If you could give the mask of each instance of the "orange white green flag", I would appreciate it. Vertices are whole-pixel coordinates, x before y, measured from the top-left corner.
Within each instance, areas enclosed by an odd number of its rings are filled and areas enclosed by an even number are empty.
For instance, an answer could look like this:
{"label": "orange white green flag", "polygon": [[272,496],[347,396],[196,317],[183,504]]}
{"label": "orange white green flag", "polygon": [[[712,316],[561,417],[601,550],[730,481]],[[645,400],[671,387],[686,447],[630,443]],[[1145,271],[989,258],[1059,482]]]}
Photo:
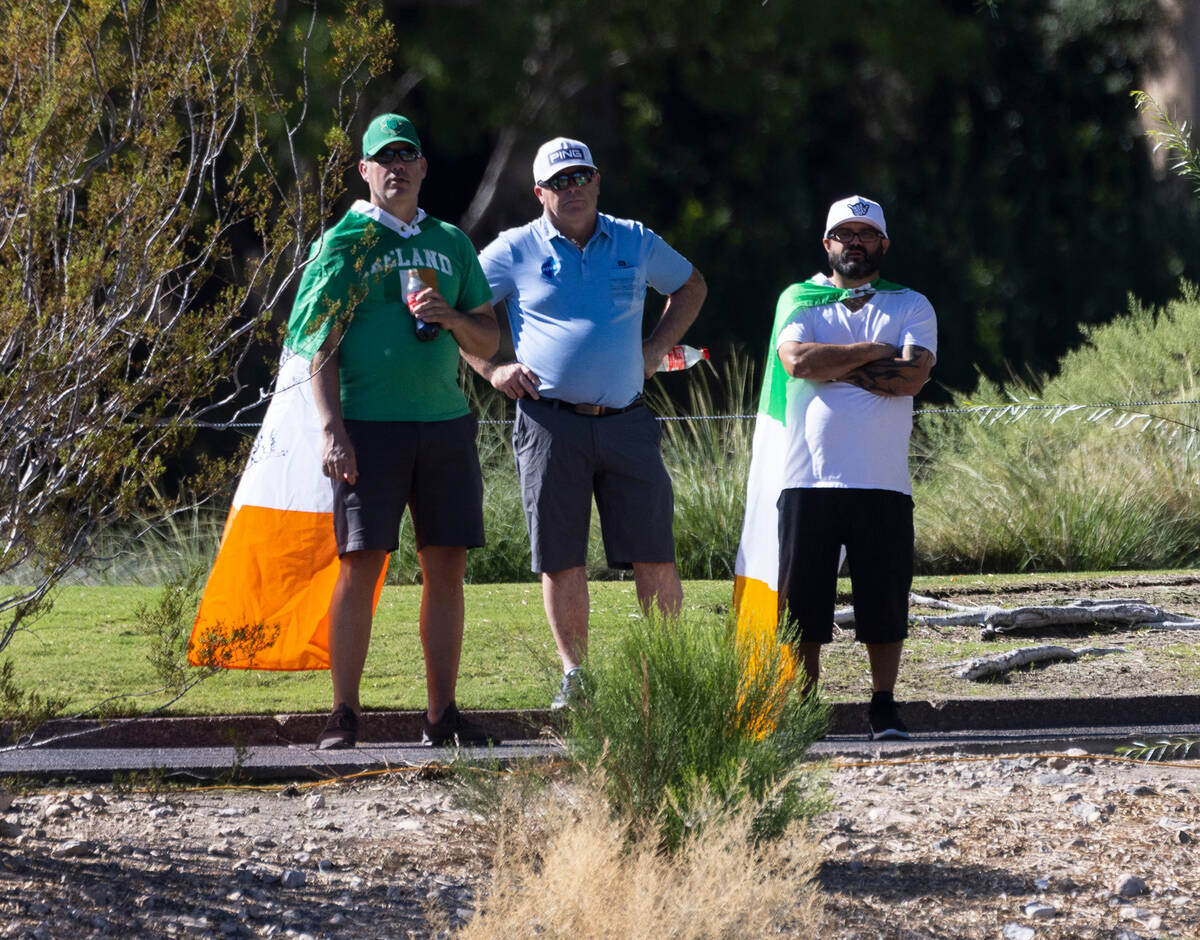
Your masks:
{"label": "orange white green flag", "polygon": [[778,301],[763,370],[764,379],[758,404],[747,487],[743,527],[735,565],[734,599],[738,633],[750,635],[776,631],[779,619],[777,587],[779,557],[777,504],[782,489],[787,438],[798,431],[786,427],[789,402],[800,389],[802,381],[788,376],[777,355],[777,342],[780,331],[798,310],[871,294],[905,291],[900,285],[878,279],[869,284],[849,289],[838,288],[824,275],[816,275],[805,281],[791,285],[783,291]]}
{"label": "orange white green flag", "polygon": [[[313,245],[293,306],[273,394],[232,503],[216,560],[209,576],[189,643],[188,660],[194,665],[277,670],[328,669],[328,613],[339,565],[332,518],[333,488],[321,468],[323,435],[310,380],[310,362],[335,323],[347,319],[354,297],[333,301],[338,292],[327,290],[331,270],[353,281],[361,265],[356,263],[374,244],[370,238],[348,241],[342,238],[337,252],[322,254],[322,240]],[[381,220],[379,210],[358,199],[345,218],[361,228],[367,219]],[[383,579],[382,574],[374,596],[377,603]],[[426,216],[419,209],[414,226]]]}
{"label": "orange white green flag", "polygon": [[309,380],[310,359],[284,347],[275,390],[233,500],[216,560],[209,577],[189,644],[189,661],[195,665],[284,670],[328,668],[328,611],[338,567],[332,517],[332,487],[321,471],[321,429]]}

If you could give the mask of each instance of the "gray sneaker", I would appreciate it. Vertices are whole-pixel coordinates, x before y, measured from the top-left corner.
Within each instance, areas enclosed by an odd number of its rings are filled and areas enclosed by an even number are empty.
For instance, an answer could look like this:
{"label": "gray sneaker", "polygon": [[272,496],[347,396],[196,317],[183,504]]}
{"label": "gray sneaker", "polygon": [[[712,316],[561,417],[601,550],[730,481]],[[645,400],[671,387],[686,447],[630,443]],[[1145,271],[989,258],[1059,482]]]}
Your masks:
{"label": "gray sneaker", "polygon": [[551,704],[551,710],[561,710],[575,705],[582,695],[581,684],[581,673],[579,667],[574,667],[563,675],[559,690],[554,697]]}

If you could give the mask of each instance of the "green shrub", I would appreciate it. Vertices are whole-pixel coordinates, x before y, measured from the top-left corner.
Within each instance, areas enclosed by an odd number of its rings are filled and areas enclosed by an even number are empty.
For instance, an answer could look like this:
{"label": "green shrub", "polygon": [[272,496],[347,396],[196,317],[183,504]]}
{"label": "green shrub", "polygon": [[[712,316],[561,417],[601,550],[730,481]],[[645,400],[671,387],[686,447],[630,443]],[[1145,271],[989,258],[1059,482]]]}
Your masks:
{"label": "green shrub", "polygon": [[[915,435],[917,568],[922,574],[971,571],[1094,570],[1191,566],[1200,561],[1200,408],[1186,403],[1200,397],[1192,351],[1200,349],[1200,302],[1194,288],[1185,284],[1182,297],[1157,314],[1132,303],[1128,316],[1086,331],[1086,344],[1064,357],[1056,377],[999,388],[983,381],[971,396],[956,396],[955,406],[1012,404],[1010,411],[922,416]],[[1160,401],[1182,404],[1048,409],[1028,409],[1020,406]]]}
{"label": "green shrub", "polygon": [[810,744],[826,732],[829,711],[812,696],[802,699],[793,684],[780,682],[787,669],[781,649],[768,639],[754,643],[738,640],[731,624],[712,618],[685,618],[665,624],[651,616],[631,621],[627,632],[603,653],[595,652],[583,669],[583,701],[568,713],[568,752],[582,766],[601,775],[610,805],[617,816],[629,820],[635,833],[659,826],[666,849],[677,849],[711,822],[713,801],[724,812],[757,803],[755,831],[758,838],[775,837],[794,819],[817,812],[824,805],[810,775],[798,768]]}

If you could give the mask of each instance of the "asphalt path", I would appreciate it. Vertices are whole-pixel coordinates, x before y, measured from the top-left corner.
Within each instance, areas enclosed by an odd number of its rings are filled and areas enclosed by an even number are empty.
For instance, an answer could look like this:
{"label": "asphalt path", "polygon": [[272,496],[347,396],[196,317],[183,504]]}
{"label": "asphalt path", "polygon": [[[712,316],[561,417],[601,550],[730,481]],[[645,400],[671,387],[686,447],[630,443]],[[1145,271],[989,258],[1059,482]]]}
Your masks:
{"label": "asphalt path", "polygon": [[[0,775],[47,781],[105,782],[142,774],[189,781],[326,779],[358,773],[421,768],[427,772],[457,762],[505,765],[559,760],[563,753],[556,715],[544,710],[472,712],[472,717],[503,735],[504,743],[494,748],[430,748],[419,745],[419,712],[369,712],[363,716],[358,748],[320,751],[312,743],[324,725],[325,715],[223,716],[119,719],[108,721],[53,721],[43,726],[29,742],[0,749]],[[872,742],[866,737],[865,705],[834,705],[830,733],[810,749],[814,758],[847,761],[899,760],[930,755],[981,755],[1084,752],[1111,755],[1123,744],[1200,738],[1200,696],[1145,696],[1136,698],[1073,700],[964,700],[904,703],[903,714],[912,732],[911,740]]]}

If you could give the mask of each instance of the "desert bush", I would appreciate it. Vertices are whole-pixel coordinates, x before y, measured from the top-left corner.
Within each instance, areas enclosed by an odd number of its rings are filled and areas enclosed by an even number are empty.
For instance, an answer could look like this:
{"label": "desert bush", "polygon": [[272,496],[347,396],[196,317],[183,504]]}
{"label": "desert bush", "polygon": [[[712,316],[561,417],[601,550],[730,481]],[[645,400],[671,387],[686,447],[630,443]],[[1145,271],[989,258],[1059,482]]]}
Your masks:
{"label": "desert bush", "polygon": [[790,679],[790,661],[772,637],[738,638],[731,624],[716,618],[682,618],[665,624],[652,616],[631,621],[627,632],[604,652],[594,652],[582,669],[583,700],[569,711],[566,735],[569,755],[582,767],[603,774],[605,794],[615,816],[629,821],[636,835],[654,827],[667,849],[678,849],[712,823],[696,807],[717,805],[727,812],[753,803],[757,837],[771,838],[783,831],[791,820],[813,814],[823,806],[819,785],[799,768],[809,745],[826,732],[828,709],[813,696],[803,698]]}

